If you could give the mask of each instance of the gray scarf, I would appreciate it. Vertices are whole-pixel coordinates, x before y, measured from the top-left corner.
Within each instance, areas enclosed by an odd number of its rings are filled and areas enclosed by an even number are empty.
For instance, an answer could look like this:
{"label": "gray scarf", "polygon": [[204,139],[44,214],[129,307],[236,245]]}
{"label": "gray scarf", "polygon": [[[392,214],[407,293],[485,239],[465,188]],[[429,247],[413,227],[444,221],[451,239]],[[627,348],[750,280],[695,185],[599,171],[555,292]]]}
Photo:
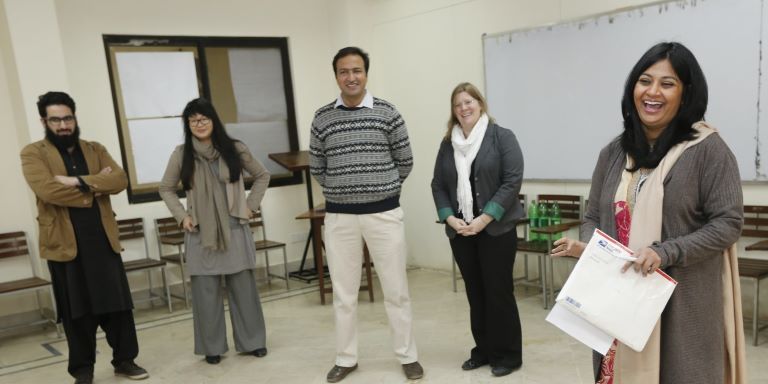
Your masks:
{"label": "gray scarf", "polygon": [[[193,137],[193,142],[195,167],[193,175],[193,188],[187,192],[188,205],[195,206],[196,215],[203,247],[218,250],[224,250],[228,248],[230,237],[229,215],[245,220],[249,218],[249,211],[246,204],[243,178],[242,174],[236,183],[230,183],[230,171],[225,161],[211,143],[203,143]],[[226,196],[222,191],[218,183],[226,183]],[[218,177],[213,173],[212,166],[218,166]]]}

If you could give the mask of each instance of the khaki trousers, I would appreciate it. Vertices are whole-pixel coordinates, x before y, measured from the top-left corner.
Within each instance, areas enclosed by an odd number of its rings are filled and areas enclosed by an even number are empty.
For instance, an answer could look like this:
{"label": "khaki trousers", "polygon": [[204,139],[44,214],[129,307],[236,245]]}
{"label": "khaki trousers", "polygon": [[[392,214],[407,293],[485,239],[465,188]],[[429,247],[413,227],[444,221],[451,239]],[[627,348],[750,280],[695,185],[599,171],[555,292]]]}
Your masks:
{"label": "khaki trousers", "polygon": [[383,290],[385,310],[388,316],[393,342],[394,352],[402,365],[418,361],[412,322],[412,314],[406,272],[406,248],[402,209],[398,207],[389,211],[372,214],[343,214],[327,213],[325,219],[324,237],[333,288],[333,302],[335,317],[337,352],[336,365],[350,367],[357,364],[358,355],[357,308],[363,261],[363,240],[367,245]]}

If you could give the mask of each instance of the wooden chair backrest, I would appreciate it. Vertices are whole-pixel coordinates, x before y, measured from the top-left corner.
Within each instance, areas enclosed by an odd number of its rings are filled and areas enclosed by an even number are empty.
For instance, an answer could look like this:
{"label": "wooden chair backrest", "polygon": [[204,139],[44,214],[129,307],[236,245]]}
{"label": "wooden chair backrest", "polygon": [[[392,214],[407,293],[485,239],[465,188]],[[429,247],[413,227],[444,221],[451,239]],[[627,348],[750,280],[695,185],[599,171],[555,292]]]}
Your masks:
{"label": "wooden chair backrest", "polygon": [[253,217],[251,218],[249,222],[249,226],[253,229],[264,226],[263,216],[262,215],[261,210],[260,210],[256,212],[255,212]]}
{"label": "wooden chair backrest", "polygon": [[742,228],[742,236],[747,237],[768,238],[768,206],[754,205],[744,205],[744,224]]}
{"label": "wooden chair backrest", "polygon": [[21,231],[5,233],[0,234],[0,259],[21,256],[29,256],[29,249],[25,233]]}
{"label": "wooden chair backrest", "polygon": [[580,220],[583,218],[583,200],[581,196],[577,195],[542,194],[541,193],[538,197],[537,203],[542,202],[546,204],[551,204],[557,202],[560,209],[561,219]]}
{"label": "wooden chair backrest", "polygon": [[125,219],[117,220],[119,235],[119,240],[125,240],[136,239],[145,237],[145,233],[144,222],[142,218],[132,218],[130,219]]}
{"label": "wooden chair backrest", "polygon": [[167,217],[165,218],[159,218],[155,219],[155,223],[156,229],[158,236],[165,236],[179,234],[183,234],[183,230],[178,224],[175,218],[171,217]]}

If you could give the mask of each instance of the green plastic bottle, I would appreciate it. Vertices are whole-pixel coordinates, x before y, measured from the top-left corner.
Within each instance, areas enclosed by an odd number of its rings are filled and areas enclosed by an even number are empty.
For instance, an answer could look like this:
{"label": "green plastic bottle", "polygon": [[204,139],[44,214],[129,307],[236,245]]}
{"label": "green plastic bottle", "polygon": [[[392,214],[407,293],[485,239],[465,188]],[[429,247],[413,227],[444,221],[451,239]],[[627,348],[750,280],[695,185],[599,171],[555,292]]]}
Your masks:
{"label": "green plastic bottle", "polygon": [[[545,227],[551,225],[550,218],[550,213],[548,208],[546,204],[542,202],[539,202],[538,209],[538,221],[539,227]],[[543,241],[547,240],[548,236],[544,234],[540,234],[538,237],[538,240]]]}
{"label": "green plastic bottle", "polygon": [[538,228],[539,224],[538,216],[538,208],[535,200],[532,200],[528,207],[529,229],[528,237],[529,241],[535,241],[539,239],[539,235],[530,230],[534,228]]}
{"label": "green plastic bottle", "polygon": [[[551,211],[551,224],[553,225],[557,225],[561,224],[561,214],[559,205],[556,202],[552,204]],[[562,233],[558,233],[554,235],[553,236],[553,240],[556,240],[561,238],[562,237]]]}

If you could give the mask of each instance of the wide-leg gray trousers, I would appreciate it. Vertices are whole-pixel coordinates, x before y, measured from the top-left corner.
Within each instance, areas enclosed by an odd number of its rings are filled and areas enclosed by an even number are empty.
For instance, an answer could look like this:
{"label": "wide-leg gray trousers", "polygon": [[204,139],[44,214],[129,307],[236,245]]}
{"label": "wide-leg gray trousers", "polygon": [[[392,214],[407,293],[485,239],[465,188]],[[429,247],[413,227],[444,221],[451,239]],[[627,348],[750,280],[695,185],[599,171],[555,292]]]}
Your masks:
{"label": "wide-leg gray trousers", "polygon": [[[194,353],[198,355],[214,356],[224,354],[228,349],[226,334],[226,323],[224,315],[224,303],[220,275],[191,275],[195,344]],[[251,270],[245,270],[233,274],[223,275],[228,296],[230,314],[236,351],[241,352],[249,352],[266,346],[266,335],[264,318],[254,276]]]}

